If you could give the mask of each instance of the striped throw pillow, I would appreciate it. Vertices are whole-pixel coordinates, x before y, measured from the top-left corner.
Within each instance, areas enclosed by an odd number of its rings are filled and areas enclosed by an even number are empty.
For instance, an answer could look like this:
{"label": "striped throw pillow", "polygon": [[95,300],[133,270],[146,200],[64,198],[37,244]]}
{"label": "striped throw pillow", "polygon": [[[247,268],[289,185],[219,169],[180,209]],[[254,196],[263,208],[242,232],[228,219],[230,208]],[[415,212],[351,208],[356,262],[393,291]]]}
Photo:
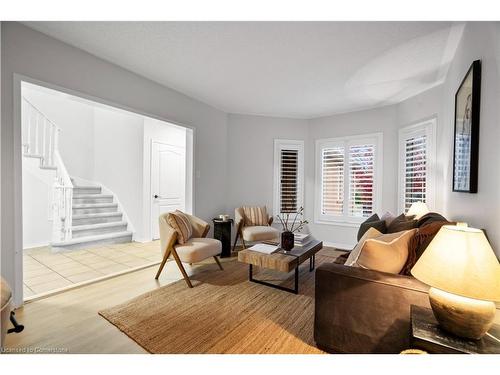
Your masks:
{"label": "striped throw pillow", "polygon": [[244,215],[244,226],[268,226],[268,217],[267,210],[265,206],[259,207],[255,207],[245,206],[243,207]]}
{"label": "striped throw pillow", "polygon": [[167,220],[168,224],[177,232],[178,236],[178,243],[183,244],[187,242],[191,238],[193,234],[193,229],[189,217],[179,210],[175,210],[177,211],[167,214]]}

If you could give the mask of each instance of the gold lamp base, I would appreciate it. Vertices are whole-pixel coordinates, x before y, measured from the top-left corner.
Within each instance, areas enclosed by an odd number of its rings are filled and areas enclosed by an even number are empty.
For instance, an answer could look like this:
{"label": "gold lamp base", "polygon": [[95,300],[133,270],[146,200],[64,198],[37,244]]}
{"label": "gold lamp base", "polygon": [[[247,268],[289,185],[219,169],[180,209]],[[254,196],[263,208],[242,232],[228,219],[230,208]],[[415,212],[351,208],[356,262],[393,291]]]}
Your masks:
{"label": "gold lamp base", "polygon": [[493,302],[469,298],[449,293],[439,289],[431,287],[429,291],[429,297],[431,306],[435,317],[442,328],[449,332],[461,337],[478,340],[491,328],[495,315],[495,305]]}

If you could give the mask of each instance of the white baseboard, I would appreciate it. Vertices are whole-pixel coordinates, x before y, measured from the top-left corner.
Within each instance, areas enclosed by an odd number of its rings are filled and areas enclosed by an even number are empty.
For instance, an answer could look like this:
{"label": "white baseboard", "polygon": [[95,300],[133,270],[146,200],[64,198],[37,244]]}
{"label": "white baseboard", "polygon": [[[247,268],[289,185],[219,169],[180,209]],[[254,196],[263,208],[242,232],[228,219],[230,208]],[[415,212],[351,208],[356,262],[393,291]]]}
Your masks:
{"label": "white baseboard", "polygon": [[45,243],[33,244],[23,245],[23,250],[28,250],[34,248],[42,247],[46,247],[50,246],[50,242]]}
{"label": "white baseboard", "polygon": [[354,245],[350,244],[343,244],[332,242],[327,241],[323,241],[323,245],[329,247],[333,247],[339,250],[351,251],[354,248],[355,244]]}

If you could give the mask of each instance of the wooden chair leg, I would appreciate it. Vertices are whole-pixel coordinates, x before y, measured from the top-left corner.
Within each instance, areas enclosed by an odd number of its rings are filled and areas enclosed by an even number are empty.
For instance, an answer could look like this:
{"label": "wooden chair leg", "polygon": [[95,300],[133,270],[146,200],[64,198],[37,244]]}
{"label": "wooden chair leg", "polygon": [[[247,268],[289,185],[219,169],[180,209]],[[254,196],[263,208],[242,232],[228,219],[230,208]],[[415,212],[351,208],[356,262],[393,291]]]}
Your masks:
{"label": "wooden chair leg", "polygon": [[167,261],[170,254],[170,252],[168,249],[165,253],[159,268],[155,277],[155,279],[158,279]]}
{"label": "wooden chair leg", "polygon": [[242,239],[243,249],[246,249],[246,245],[244,240],[242,235],[241,241]]}
{"label": "wooden chair leg", "polygon": [[189,278],[176,251],[173,248],[172,253],[172,254],[183,276],[189,288],[191,288],[193,287]]}
{"label": "wooden chair leg", "polygon": [[235,250],[235,249],[239,235],[239,232],[237,232],[236,235],[232,251],[233,253]]}
{"label": "wooden chair leg", "polygon": [[212,257],[214,258],[218,266],[219,266],[220,270],[223,270],[223,268],[217,256]]}

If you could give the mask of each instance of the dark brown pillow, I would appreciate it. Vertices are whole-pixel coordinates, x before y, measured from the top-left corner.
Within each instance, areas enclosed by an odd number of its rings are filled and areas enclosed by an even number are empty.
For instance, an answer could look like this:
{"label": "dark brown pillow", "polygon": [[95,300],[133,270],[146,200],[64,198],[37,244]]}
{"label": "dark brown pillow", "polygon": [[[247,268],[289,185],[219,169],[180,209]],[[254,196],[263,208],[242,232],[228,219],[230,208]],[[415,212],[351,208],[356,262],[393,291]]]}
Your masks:
{"label": "dark brown pillow", "polygon": [[371,216],[362,223],[361,223],[357,236],[357,240],[358,242],[368,229],[372,227],[376,229],[380,232],[385,234],[386,232],[386,225],[385,220],[380,220],[379,216],[376,214],[374,214]]}
{"label": "dark brown pillow", "polygon": [[410,230],[416,228],[417,224],[417,220],[415,220],[415,216],[406,216],[403,214],[401,214],[393,220],[389,226],[387,228],[387,233],[394,233],[402,231]]}
{"label": "dark brown pillow", "polygon": [[342,254],[335,259],[334,262],[336,264],[340,264],[344,265],[349,256],[349,252],[345,252],[347,253]]}
{"label": "dark brown pillow", "polygon": [[417,227],[421,227],[430,223],[435,222],[440,222],[447,221],[447,219],[438,213],[433,212],[429,212],[420,218],[417,222]]}
{"label": "dark brown pillow", "polygon": [[404,275],[411,275],[411,270],[432,240],[443,225],[453,225],[456,223],[445,221],[434,221],[420,227],[416,233],[410,241],[408,245],[408,258],[403,268],[400,273]]}

